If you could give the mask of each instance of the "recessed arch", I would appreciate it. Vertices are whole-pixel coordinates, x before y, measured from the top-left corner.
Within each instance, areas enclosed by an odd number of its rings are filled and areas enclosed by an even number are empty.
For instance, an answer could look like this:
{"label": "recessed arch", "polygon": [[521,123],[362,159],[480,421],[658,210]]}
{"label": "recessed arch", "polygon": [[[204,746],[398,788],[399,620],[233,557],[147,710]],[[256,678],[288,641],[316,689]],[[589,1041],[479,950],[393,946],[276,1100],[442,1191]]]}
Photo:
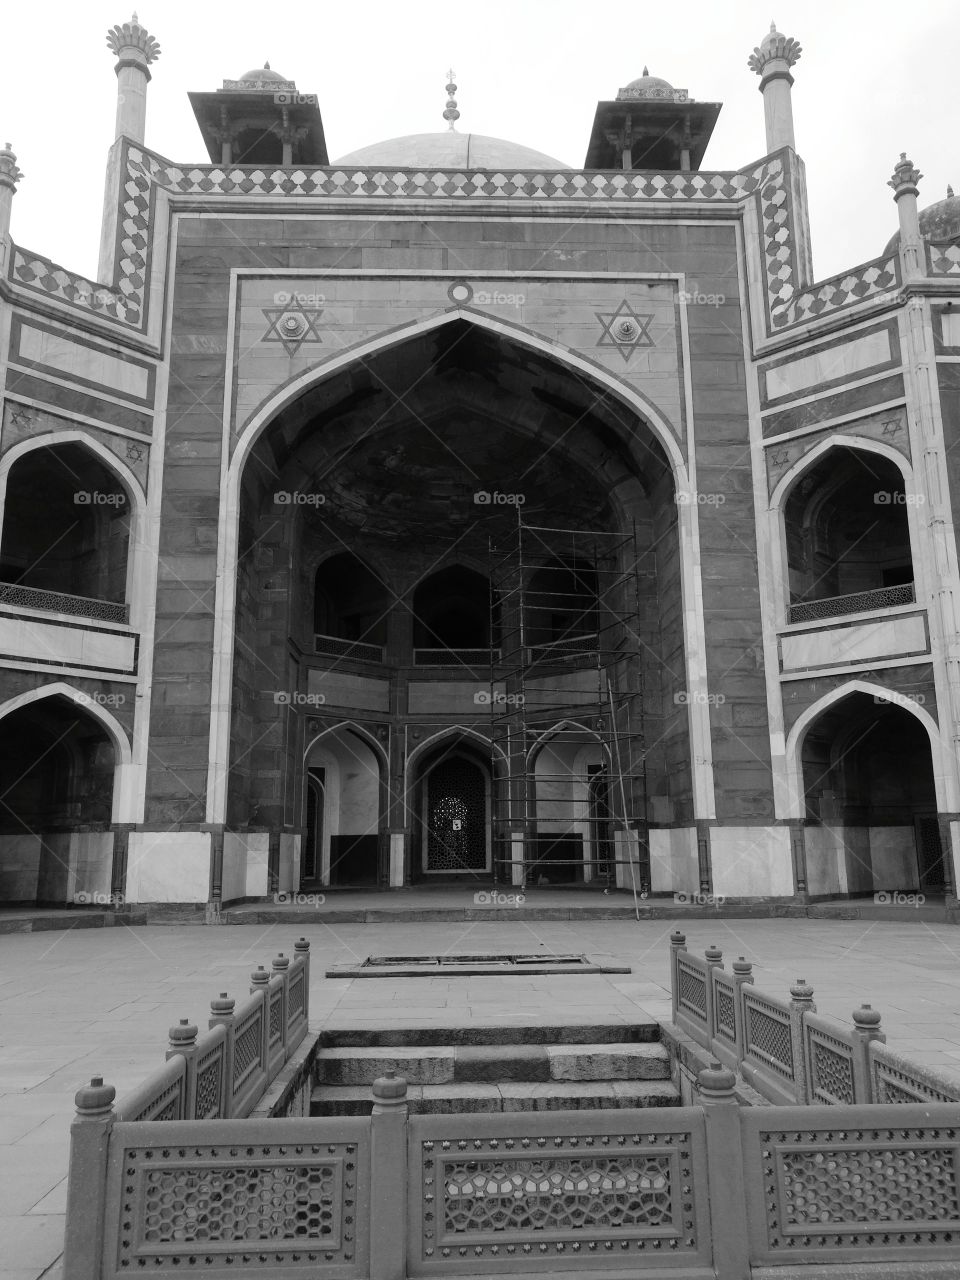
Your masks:
{"label": "recessed arch", "polygon": [[583,733],[596,740],[601,746],[608,761],[610,754],[609,749],[596,730],[580,722],[569,719],[563,719],[542,732],[536,737],[528,750],[527,755],[528,764],[533,762],[540,750],[554,738],[566,731]]}
{"label": "recessed arch", "polygon": [[795,461],[778,481],[771,495],[769,505],[771,509],[780,509],[787,495],[797,480],[825,454],[834,448],[843,448],[877,454],[894,463],[903,473],[905,488],[912,488],[914,480],[913,467],[902,452],[882,442],[863,436],[834,432],[819,442]]}
{"label": "recessed arch", "polygon": [[124,490],[130,505],[129,537],[127,547],[124,597],[129,607],[130,626],[140,627],[146,602],[144,595],[145,559],[151,553],[146,538],[146,495],[138,479],[125,462],[98,440],[75,428],[49,432],[20,441],[0,456],[0,541],[3,536],[10,472],[15,465],[34,452],[66,445],[77,445],[91,455],[113,475]]}
{"label": "recessed arch", "polygon": [[[862,594],[865,599],[853,602],[853,613],[869,609],[868,593],[913,579],[916,601],[925,596],[927,569],[919,549],[924,543],[919,511],[924,498],[916,490],[916,476],[908,459],[891,445],[862,436],[833,432],[794,462],[774,487],[767,510],[768,534],[776,567],[770,586],[779,625],[790,622],[792,605]],[[799,483],[821,465],[830,453],[840,451],[848,464],[871,456],[882,461],[888,483],[894,487],[894,473],[902,484],[904,506],[877,506],[877,518],[868,524],[863,505],[867,498],[850,476],[835,485],[827,484],[817,522],[821,522],[819,535],[812,526],[799,529],[794,501]],[[845,485],[853,485],[850,512],[856,530],[845,530],[841,523],[832,535],[824,531],[833,525],[822,525],[823,510]],[[857,552],[852,558],[840,552],[845,538]],[[886,597],[878,597],[877,607],[890,607]]]}
{"label": "recessed arch", "polygon": [[804,818],[804,790],[802,768],[802,752],[804,739],[808,730],[825,711],[856,692],[895,703],[920,721],[929,736],[938,808],[943,812],[956,812],[960,804],[956,779],[949,746],[945,744],[936,721],[924,706],[890,688],[862,679],[854,678],[829,691],[801,713],[787,735],[785,752],[788,778],[788,811],[783,814],[785,818]]}
{"label": "recessed arch", "polygon": [[15,711],[42,700],[59,696],[66,698],[99,722],[108,734],[117,754],[117,766],[125,766],[131,764],[131,746],[125,730],[121,724],[108,708],[95,701],[90,695],[64,682],[55,682],[17,695],[0,704],[0,721]]}
{"label": "recessed arch", "polygon": [[347,730],[355,735],[371,748],[379,763],[382,770],[388,769],[389,765],[388,755],[382,744],[377,740],[376,736],[361,724],[351,720],[338,720],[327,725],[307,740],[303,756],[305,762],[308,758],[312,748],[330,734],[339,730]]}

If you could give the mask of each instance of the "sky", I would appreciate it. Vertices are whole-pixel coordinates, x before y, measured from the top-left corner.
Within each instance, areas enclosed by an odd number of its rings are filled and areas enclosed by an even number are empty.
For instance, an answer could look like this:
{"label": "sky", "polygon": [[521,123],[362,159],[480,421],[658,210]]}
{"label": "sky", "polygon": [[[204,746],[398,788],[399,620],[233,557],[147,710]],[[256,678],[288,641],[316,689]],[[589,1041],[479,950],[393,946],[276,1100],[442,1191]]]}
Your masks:
{"label": "sky", "polygon": [[[596,105],[648,68],[697,99],[724,103],[704,164],[715,169],[743,168],[765,152],[763,104],[747,59],[773,20],[803,47],[792,90],[797,148],[807,167],[815,276],[821,279],[879,255],[898,225],[888,180],[902,150],[922,171],[920,207],[942,199],[949,182],[960,192],[957,73],[960,62],[960,5],[949,0],[736,0],[606,6],[573,0],[419,0],[289,5],[199,0],[140,0],[139,19],[162,45],[149,89],[146,145],[174,162],[208,162],[187,98],[188,90],[213,90],[266,61],[305,92],[318,93],[331,159],[387,137],[442,129],[448,67],[457,73],[460,130],[511,139],[578,166],[583,163]],[[120,0],[44,0],[39,20],[31,5],[11,3],[4,12],[4,74],[0,81],[0,138],[11,141],[24,176],[13,204],[12,234],[17,243],[84,275],[96,274],[106,153],[113,139],[117,79],[105,40],[107,28],[130,17]]]}

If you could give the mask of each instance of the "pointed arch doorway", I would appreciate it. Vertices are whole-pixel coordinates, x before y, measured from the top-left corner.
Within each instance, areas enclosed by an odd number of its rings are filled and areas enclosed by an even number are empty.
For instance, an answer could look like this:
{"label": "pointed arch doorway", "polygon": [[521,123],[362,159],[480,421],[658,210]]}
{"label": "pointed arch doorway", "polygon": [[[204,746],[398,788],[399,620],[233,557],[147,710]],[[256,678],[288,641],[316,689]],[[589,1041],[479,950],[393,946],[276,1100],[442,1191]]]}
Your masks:
{"label": "pointed arch doorway", "polygon": [[491,774],[488,763],[471,747],[461,744],[452,747],[448,744],[428,756],[419,770],[416,792],[416,807],[419,853],[415,866],[415,874],[426,882],[448,877],[452,879],[488,879],[492,870],[491,812],[492,808]]}

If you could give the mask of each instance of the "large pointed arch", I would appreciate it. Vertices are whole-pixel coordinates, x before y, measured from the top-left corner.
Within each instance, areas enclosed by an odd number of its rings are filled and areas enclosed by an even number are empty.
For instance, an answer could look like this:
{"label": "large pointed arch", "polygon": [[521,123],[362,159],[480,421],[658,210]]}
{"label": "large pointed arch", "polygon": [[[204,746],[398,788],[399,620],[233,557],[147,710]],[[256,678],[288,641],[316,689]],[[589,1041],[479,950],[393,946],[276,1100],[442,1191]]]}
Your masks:
{"label": "large pointed arch", "polygon": [[[671,472],[675,491],[689,491],[694,483],[680,444],[666,416],[635,387],[575,351],[513,323],[465,308],[452,308],[390,330],[347,349],[285,383],[259,405],[249,417],[232,452],[232,401],[228,395],[224,408],[217,571],[206,814],[208,822],[224,822],[226,815],[232,701],[230,689],[234,662],[237,552],[239,535],[240,489],[244,467],[257,440],[279,414],[312,387],[354,364],[446,325],[465,321],[544,356],[580,380],[602,388],[645,423],[663,451]],[[698,509],[694,502],[677,505],[682,614],[689,692],[687,712],[693,762],[694,810],[698,818],[709,819],[717,814],[709,749],[710,731],[706,678],[706,642],[701,590]]]}

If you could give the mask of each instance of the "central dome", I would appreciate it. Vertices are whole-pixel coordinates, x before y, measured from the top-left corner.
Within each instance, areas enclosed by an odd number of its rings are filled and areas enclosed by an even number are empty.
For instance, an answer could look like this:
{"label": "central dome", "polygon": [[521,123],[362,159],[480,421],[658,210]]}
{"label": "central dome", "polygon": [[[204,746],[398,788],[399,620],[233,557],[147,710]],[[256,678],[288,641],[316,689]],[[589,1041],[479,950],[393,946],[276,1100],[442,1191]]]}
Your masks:
{"label": "central dome", "polygon": [[340,157],[335,164],[362,167],[376,165],[402,168],[425,167],[469,169],[526,169],[567,170],[570,166],[555,158],[527,147],[505,140],[452,130],[440,132],[415,134],[390,139],[364,147]]}

